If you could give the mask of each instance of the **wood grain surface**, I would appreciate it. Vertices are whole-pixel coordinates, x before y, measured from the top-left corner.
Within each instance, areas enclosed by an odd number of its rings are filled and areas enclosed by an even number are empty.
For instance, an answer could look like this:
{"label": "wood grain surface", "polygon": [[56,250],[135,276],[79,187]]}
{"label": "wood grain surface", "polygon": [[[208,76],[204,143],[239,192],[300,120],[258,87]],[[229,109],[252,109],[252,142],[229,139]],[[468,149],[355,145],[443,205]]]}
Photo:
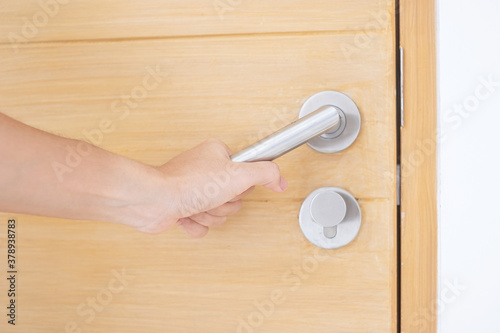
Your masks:
{"label": "wood grain surface", "polygon": [[438,311],[437,282],[437,175],[436,167],[437,125],[436,49],[435,0],[419,1],[415,0],[401,3],[401,44],[405,51],[405,83],[405,124],[401,132],[402,195],[401,242],[401,312],[401,320],[402,332],[409,333],[420,332],[433,333],[437,331],[437,315]]}
{"label": "wood grain surface", "polygon": [[[362,114],[362,130],[353,147],[334,155],[322,155],[305,146],[277,160],[290,188],[282,196],[259,188],[251,195],[240,213],[202,240],[191,240],[176,228],[159,236],[148,236],[111,223],[78,221],[0,213],[0,228],[5,231],[8,218],[17,218],[19,229],[19,294],[18,325],[14,329],[3,320],[0,325],[4,332],[257,332],[396,332],[396,203],[395,199],[396,131],[393,1],[273,1],[243,1],[222,20],[213,9],[212,1],[167,1],[121,2],[69,1],[33,38],[14,49],[8,40],[1,44],[0,111],[33,126],[65,136],[87,140],[106,149],[146,163],[158,165],[207,138],[217,136],[236,151],[295,119],[304,100],[322,90],[340,90],[355,100]],[[311,191],[324,186],[338,186],[352,193],[361,205],[363,220],[359,236],[345,248],[331,251],[317,249],[304,238],[297,222],[301,203]],[[0,27],[0,35],[22,28],[22,17],[28,17],[39,6],[34,0],[4,5]],[[5,283],[0,283],[2,304],[6,303]],[[389,18],[384,25],[375,18],[381,12]],[[0,249],[4,252],[6,237],[2,230]],[[112,129],[99,127],[102,121],[109,121]]]}
{"label": "wood grain surface", "polygon": [[14,34],[32,41],[62,41],[108,39],[119,39],[186,36],[224,35],[281,32],[347,31],[358,30],[383,30],[390,29],[391,23],[385,15],[392,1],[378,1],[286,0],[273,1],[257,0],[182,0],[155,0],[133,1],[108,0],[104,2],[96,0],[21,0],[1,3],[2,19],[0,23],[0,42],[7,43],[16,38]]}

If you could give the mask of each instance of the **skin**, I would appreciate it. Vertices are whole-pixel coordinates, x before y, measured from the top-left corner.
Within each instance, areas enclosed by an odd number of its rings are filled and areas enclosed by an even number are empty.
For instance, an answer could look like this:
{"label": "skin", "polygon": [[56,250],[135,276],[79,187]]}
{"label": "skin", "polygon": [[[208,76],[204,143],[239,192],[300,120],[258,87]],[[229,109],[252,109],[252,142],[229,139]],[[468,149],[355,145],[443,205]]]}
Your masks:
{"label": "skin", "polygon": [[[284,192],[288,186],[274,162],[235,163],[230,160],[231,151],[224,143],[214,139],[210,139],[187,151],[158,167],[147,165],[112,153],[82,141],[60,137],[28,126],[0,113],[0,211],[83,220],[107,221],[129,226],[143,232],[153,234],[161,233],[176,224],[192,237],[203,237],[211,227],[219,226],[225,222],[228,215],[235,214],[242,207],[242,199],[251,192],[255,185],[260,185],[276,192]],[[73,152],[73,160],[67,161],[69,152]]]}

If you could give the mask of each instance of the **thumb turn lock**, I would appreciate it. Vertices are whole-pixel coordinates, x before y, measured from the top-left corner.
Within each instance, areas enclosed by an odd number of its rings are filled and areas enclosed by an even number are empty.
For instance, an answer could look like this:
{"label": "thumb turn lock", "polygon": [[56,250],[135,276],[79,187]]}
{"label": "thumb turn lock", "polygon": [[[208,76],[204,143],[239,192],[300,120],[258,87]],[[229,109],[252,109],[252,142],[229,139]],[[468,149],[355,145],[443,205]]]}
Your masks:
{"label": "thumb turn lock", "polygon": [[302,205],[299,215],[299,221],[302,231],[307,239],[316,246],[327,249],[332,249],[339,248],[348,244],[357,236],[361,223],[361,210],[355,198],[349,193],[342,189],[334,187],[325,187],[314,191],[306,198]]}
{"label": "thumb turn lock", "polygon": [[346,215],[347,210],[345,201],[340,194],[334,191],[324,191],[315,195],[311,202],[310,209],[311,217],[315,223],[323,226],[323,234],[326,238],[333,239],[337,234],[337,225],[343,221]]}

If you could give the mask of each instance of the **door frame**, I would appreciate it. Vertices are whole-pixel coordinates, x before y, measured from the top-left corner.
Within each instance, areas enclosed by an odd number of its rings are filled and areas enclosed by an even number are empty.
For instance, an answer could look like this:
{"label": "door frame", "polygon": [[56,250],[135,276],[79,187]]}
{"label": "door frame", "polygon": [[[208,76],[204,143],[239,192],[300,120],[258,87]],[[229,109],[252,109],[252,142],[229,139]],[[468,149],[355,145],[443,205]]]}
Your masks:
{"label": "door frame", "polygon": [[420,332],[433,333],[437,332],[437,203],[437,95],[436,68],[436,0],[399,0],[399,21],[400,45],[403,49],[403,63],[401,67],[403,86],[403,115],[404,122],[400,129],[401,199],[400,216],[400,330],[405,333]]}

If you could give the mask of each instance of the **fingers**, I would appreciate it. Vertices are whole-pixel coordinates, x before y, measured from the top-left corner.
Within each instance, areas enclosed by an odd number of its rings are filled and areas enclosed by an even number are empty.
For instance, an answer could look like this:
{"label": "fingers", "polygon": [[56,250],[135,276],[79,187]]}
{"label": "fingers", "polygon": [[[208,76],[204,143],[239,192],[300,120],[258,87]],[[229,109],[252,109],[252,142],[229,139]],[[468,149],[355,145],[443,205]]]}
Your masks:
{"label": "fingers", "polygon": [[214,216],[221,217],[234,214],[238,212],[241,209],[242,205],[242,200],[239,200],[235,201],[229,202],[211,210],[207,211],[208,214]]}
{"label": "fingers", "polygon": [[196,197],[196,208],[185,211],[181,209],[175,214],[176,218],[183,216],[177,223],[190,237],[202,237],[207,234],[209,227],[219,226],[226,221],[226,216],[236,213],[242,206],[241,199],[251,193],[255,185],[261,185],[276,192],[284,192],[288,185],[280,173],[279,167],[272,162],[235,163],[230,160],[231,151],[227,145],[217,139],[209,139],[200,145],[176,157],[164,165],[160,171],[174,175],[174,188],[179,188],[179,197],[184,198]]}
{"label": "fingers", "polygon": [[207,234],[209,230],[207,226],[202,225],[196,222],[189,218],[183,218],[179,220],[178,219],[177,223],[181,229],[183,229],[188,235],[189,236],[193,238],[199,238],[203,237]]}
{"label": "fingers", "polygon": [[205,212],[202,212],[189,217],[192,220],[204,226],[209,227],[216,227],[221,225],[227,220],[226,216],[217,216],[209,214]]}
{"label": "fingers", "polygon": [[199,213],[188,218],[181,218],[177,223],[190,237],[197,238],[205,236],[208,232],[210,227],[217,227],[223,224],[227,220],[227,216],[235,213],[242,207],[242,200],[238,200],[234,202],[229,202],[208,212]]}
{"label": "fingers", "polygon": [[[285,179],[281,177],[279,167],[274,162],[267,162],[238,163],[238,166],[242,166],[243,176],[243,181],[246,181],[246,188],[249,188],[255,185],[261,185],[276,192],[281,192],[285,191],[288,185]],[[216,151],[223,151],[226,155],[228,160],[232,152],[230,148],[223,142],[217,139],[209,139],[204,142],[205,145],[210,146]]]}
{"label": "fingers", "polygon": [[[183,218],[178,220],[177,224],[191,237],[196,238],[200,238],[205,236],[208,232],[210,227],[216,227],[222,225],[227,219],[225,215],[219,216],[214,215],[204,212],[192,216],[188,218]],[[237,211],[241,206],[241,202],[239,201],[233,203],[229,203],[216,209],[220,213],[224,210],[229,211]]]}
{"label": "fingers", "polygon": [[244,182],[249,187],[253,185],[261,185],[273,191],[277,192],[281,192],[285,191],[288,185],[285,179],[281,177],[279,168],[276,163],[270,162],[253,162],[251,163],[242,163],[241,165],[243,173],[243,177],[239,177],[240,180]]}

